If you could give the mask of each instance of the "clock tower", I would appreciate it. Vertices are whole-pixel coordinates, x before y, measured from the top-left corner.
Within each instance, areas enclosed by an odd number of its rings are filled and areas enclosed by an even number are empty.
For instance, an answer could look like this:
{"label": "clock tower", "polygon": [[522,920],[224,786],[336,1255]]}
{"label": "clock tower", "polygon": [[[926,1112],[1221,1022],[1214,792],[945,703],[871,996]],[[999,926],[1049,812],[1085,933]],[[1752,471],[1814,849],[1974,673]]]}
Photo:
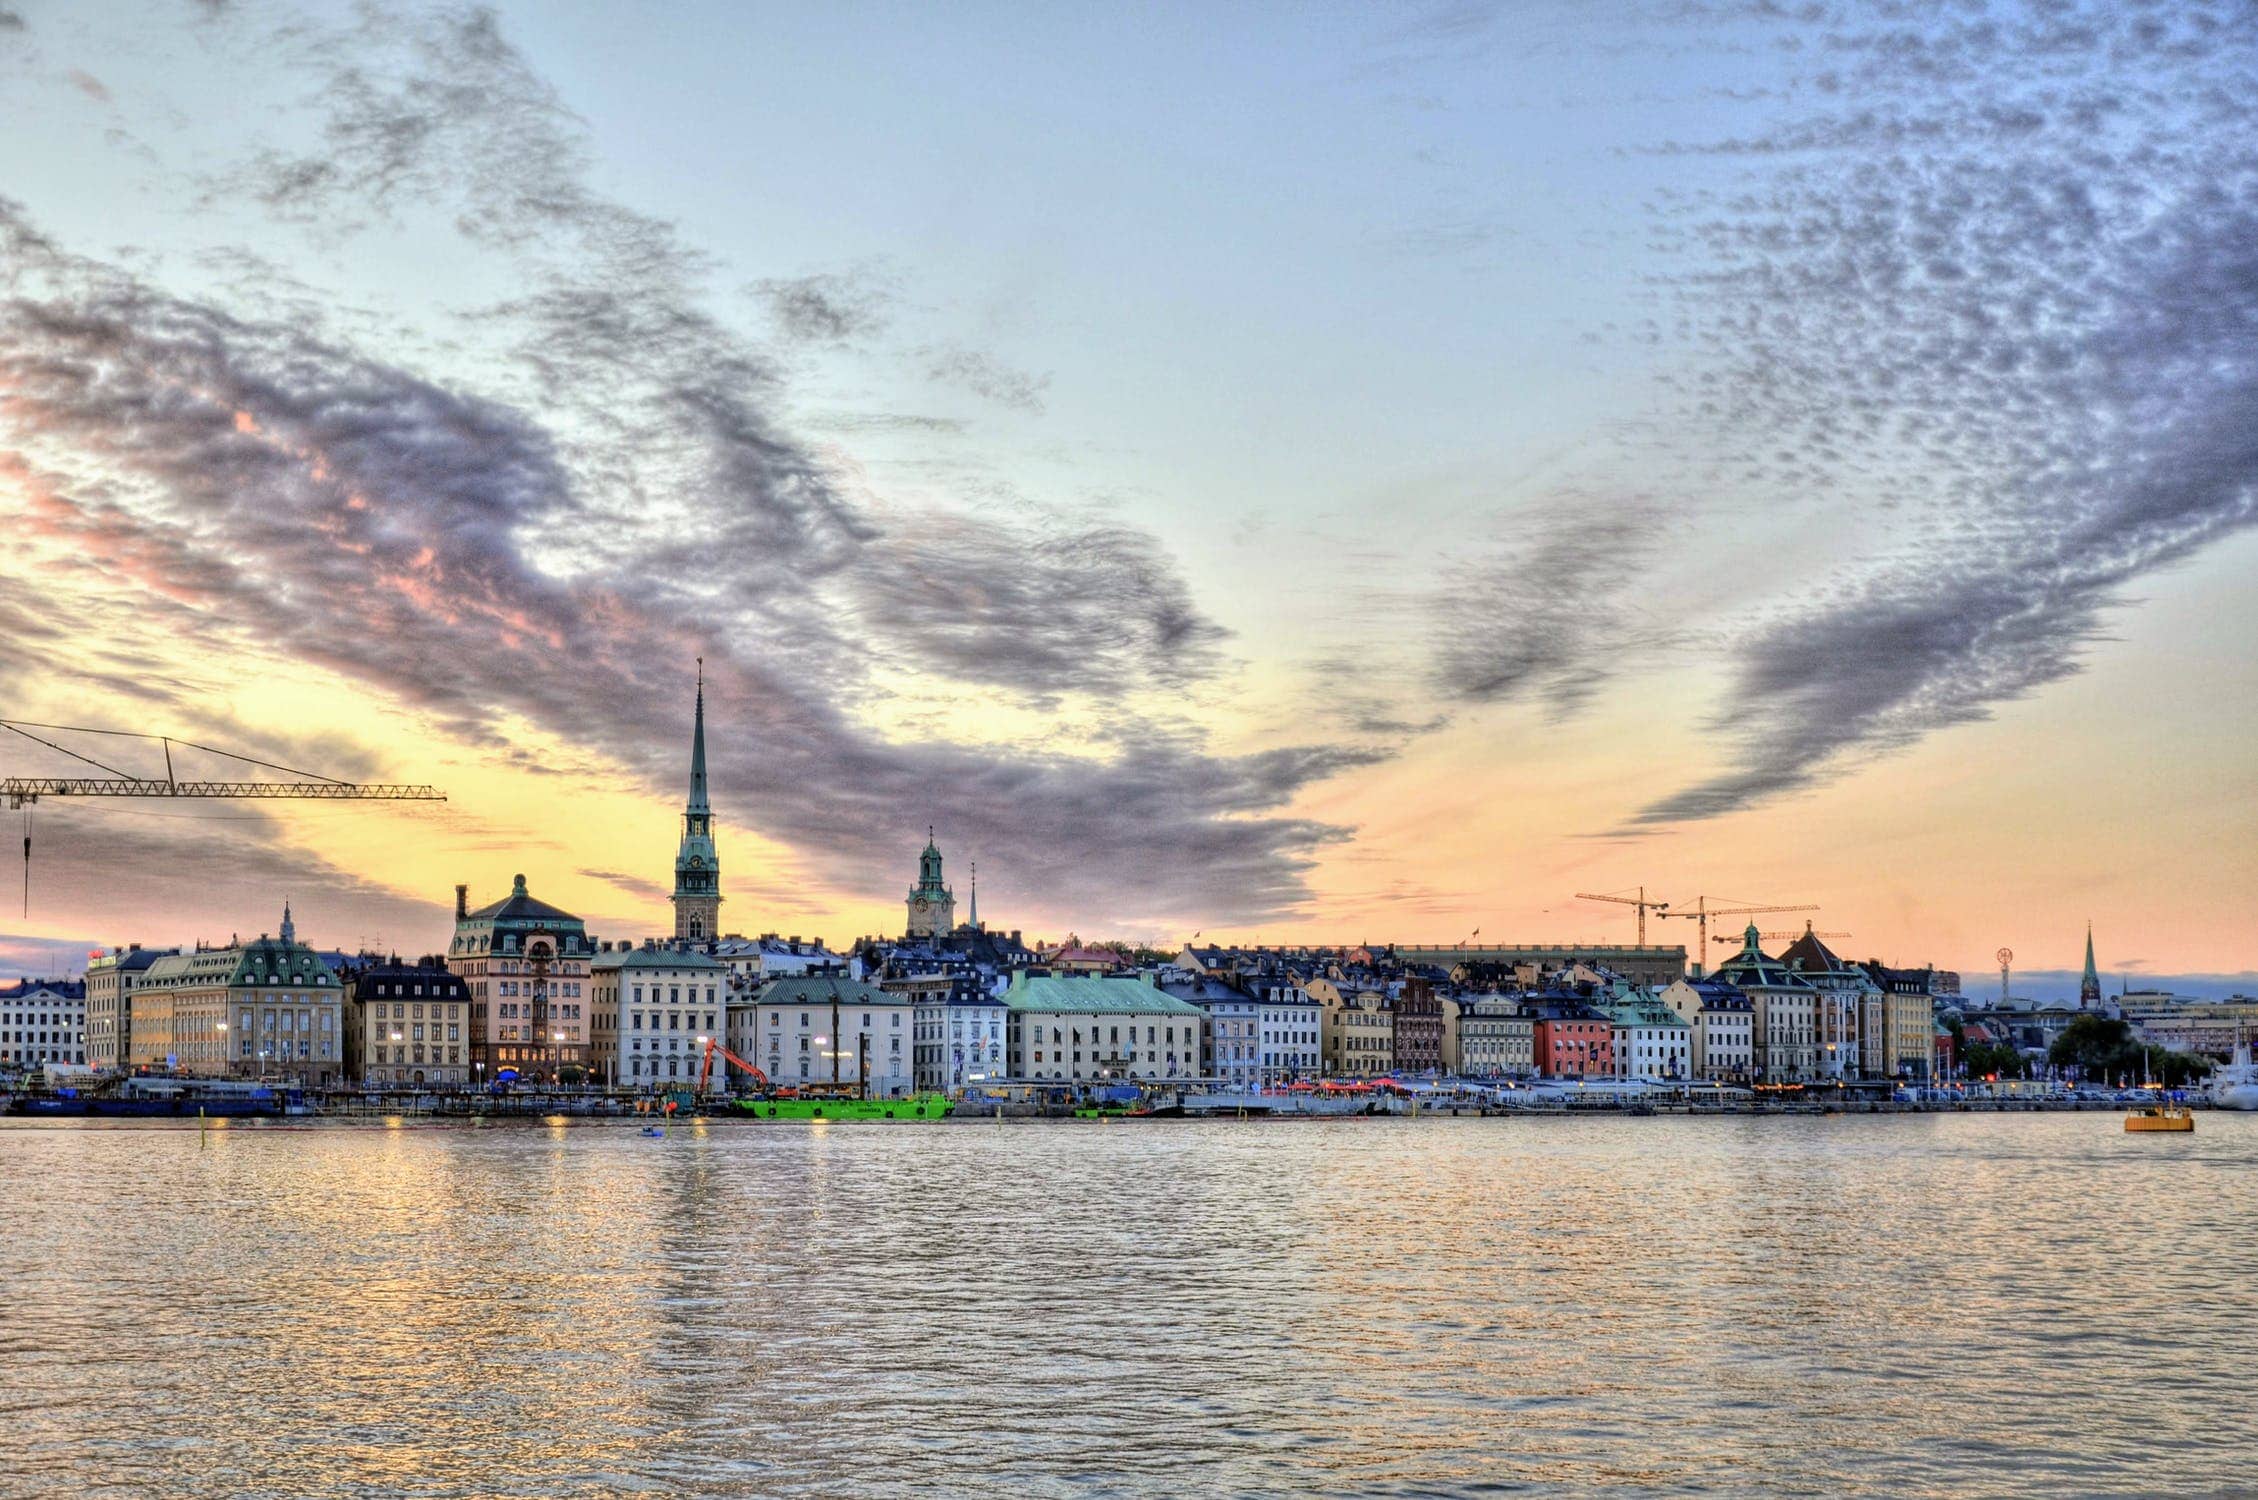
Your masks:
{"label": "clock tower", "polygon": [[918,882],[907,898],[908,922],[906,933],[912,937],[932,937],[947,934],[955,928],[953,894],[943,881],[942,858],[929,827],[929,841],[921,855]]}
{"label": "clock tower", "polygon": [[722,899],[719,888],[719,862],[712,834],[712,815],[708,797],[704,726],[701,657],[697,691],[690,786],[675,869],[675,882],[672,900],[675,911],[674,936],[678,939],[704,943],[718,937],[718,914]]}

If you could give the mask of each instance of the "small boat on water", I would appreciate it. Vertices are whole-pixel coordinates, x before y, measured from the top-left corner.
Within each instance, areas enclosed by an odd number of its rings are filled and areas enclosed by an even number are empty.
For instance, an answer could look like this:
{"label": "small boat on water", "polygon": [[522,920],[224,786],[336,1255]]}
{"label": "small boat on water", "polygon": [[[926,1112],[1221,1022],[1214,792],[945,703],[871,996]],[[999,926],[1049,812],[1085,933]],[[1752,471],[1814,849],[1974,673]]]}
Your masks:
{"label": "small boat on water", "polygon": [[2124,1127],[2127,1132],[2192,1132],[2195,1126],[2191,1109],[2186,1104],[2160,1100],[2158,1103],[2136,1107],[2126,1118]]}
{"label": "small boat on water", "polygon": [[2127,1116],[2124,1129],[2128,1132],[2160,1132],[2183,1133],[2192,1132],[2194,1128],[2193,1112],[2184,1101],[2179,1101],[2149,1078],[2144,1048],[2143,1089],[2159,1088],[2154,1101],[2139,1105]]}

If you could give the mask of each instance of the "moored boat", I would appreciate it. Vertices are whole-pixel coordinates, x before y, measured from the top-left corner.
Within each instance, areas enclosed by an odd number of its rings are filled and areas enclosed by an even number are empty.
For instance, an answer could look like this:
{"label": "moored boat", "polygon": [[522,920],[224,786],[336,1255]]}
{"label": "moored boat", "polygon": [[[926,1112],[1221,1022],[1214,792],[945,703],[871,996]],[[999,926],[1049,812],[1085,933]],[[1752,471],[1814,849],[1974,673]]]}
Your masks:
{"label": "moored boat", "polygon": [[2243,1111],[2258,1111],[2258,1067],[2253,1066],[2251,1043],[2246,1034],[2237,1038],[2231,1062],[2215,1071],[2210,1082],[2209,1099],[2215,1107]]}

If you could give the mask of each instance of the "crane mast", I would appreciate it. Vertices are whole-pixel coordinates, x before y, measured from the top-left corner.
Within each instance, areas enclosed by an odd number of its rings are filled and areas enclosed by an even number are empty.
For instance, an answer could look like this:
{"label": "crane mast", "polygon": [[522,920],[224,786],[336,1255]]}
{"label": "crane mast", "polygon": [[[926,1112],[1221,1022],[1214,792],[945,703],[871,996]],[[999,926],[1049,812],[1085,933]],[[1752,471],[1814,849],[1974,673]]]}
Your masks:
{"label": "crane mast", "polygon": [[1666,914],[1671,902],[1649,902],[1644,895],[1645,887],[1641,885],[1635,898],[1612,894],[1576,893],[1576,898],[1635,907],[1637,911],[1637,941],[1639,946],[1646,947],[1646,928],[1647,914],[1651,910],[1659,914]]}

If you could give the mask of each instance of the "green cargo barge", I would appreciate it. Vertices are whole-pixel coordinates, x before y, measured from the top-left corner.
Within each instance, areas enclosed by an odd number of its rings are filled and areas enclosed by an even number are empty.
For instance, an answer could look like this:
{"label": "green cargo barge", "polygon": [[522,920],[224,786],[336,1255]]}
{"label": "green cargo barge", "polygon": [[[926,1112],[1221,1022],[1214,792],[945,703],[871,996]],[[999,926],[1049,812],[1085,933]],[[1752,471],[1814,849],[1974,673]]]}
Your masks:
{"label": "green cargo barge", "polygon": [[899,1098],[875,1099],[848,1097],[827,1098],[813,1097],[736,1098],[710,1108],[716,1114],[725,1117],[790,1120],[931,1120],[944,1118],[950,1113],[951,1103],[944,1095],[928,1093]]}

